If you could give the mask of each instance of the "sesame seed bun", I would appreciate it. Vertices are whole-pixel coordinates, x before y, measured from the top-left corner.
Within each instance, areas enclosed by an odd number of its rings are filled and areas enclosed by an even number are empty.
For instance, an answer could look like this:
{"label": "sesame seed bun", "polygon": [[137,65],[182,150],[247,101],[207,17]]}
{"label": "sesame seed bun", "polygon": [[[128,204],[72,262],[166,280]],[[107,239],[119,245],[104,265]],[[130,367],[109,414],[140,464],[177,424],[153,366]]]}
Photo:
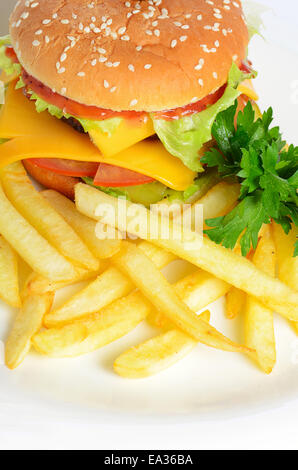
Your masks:
{"label": "sesame seed bun", "polygon": [[221,87],[227,80],[229,70],[233,61],[239,65],[246,55],[248,33],[240,1],[224,0],[107,0],[103,1],[81,0],[19,0],[10,18],[10,32],[13,46],[20,61],[27,72],[58,93],[83,104],[115,110],[157,111],[179,107],[201,99]]}

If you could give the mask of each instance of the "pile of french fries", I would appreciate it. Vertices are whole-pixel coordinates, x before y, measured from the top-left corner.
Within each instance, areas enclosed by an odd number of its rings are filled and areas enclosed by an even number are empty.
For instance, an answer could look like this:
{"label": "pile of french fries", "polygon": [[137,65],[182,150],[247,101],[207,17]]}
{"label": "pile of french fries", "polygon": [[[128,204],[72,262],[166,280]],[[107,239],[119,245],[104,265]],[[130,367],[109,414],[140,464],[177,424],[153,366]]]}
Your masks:
{"label": "pile of french fries", "polygon": [[[37,192],[25,171],[21,162],[5,167],[0,174],[0,299],[18,310],[12,329],[6,341],[5,356],[6,365],[12,370],[21,364],[32,347],[47,357],[73,357],[92,352],[126,335],[145,320],[160,331],[155,337],[138,345],[134,345],[114,360],[114,371],[122,377],[139,378],[155,374],[169,367],[191,352],[199,342],[224,351],[243,353],[257,363],[264,372],[271,373],[276,361],[273,311],[288,318],[298,333],[298,259],[292,257],[293,243],[297,235],[293,230],[288,236],[275,224],[264,226],[256,250],[246,259],[241,256],[238,247],[232,251],[217,245],[190,229],[182,239],[151,239],[144,227],[149,214],[148,209],[143,208],[139,241],[125,240],[121,205],[118,200],[84,184],[76,185],[76,204],[53,190]],[[190,209],[195,212],[197,204],[203,205],[205,219],[227,214],[236,204],[239,194],[239,185],[220,182]],[[226,316],[232,320],[239,315],[243,316],[244,344],[238,344],[226,337],[211,325],[208,304],[226,295]],[[168,282],[160,270],[177,259],[184,259],[197,267],[194,272],[173,285]],[[61,305],[53,308],[56,292],[73,284],[78,284],[79,290]],[[107,226],[115,228],[117,235],[114,240],[97,238],[98,229]],[[107,203],[114,207],[117,217],[109,219],[98,212],[98,205]],[[30,274],[22,285],[19,270],[19,257],[30,267]],[[159,214],[154,214],[160,227],[169,222]],[[170,220],[171,228],[175,230],[175,220]],[[125,210],[134,206],[126,202]]]}

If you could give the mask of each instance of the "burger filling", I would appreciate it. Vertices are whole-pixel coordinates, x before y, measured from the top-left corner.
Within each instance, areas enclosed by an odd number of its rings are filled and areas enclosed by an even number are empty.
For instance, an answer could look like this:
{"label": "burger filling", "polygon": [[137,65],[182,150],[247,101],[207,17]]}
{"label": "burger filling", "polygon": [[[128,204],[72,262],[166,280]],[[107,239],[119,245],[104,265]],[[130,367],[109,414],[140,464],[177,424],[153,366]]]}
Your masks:
{"label": "burger filling", "polygon": [[[120,112],[81,104],[57,93],[30,75],[22,68],[12,47],[7,46],[10,37],[4,37],[0,44],[0,67],[8,76],[19,77],[15,88],[22,89],[26,97],[34,102],[37,113],[46,111],[57,118],[66,122],[79,132],[88,133],[91,139],[105,157],[109,158],[124,151],[141,141],[148,139],[159,139],[170,154],[181,161],[194,181],[182,191],[174,187],[170,188],[151,176],[110,164],[93,162],[81,162],[68,160],[35,158],[31,162],[41,168],[65,175],[79,177],[86,183],[94,186],[112,195],[125,197],[133,201],[148,205],[166,198],[190,202],[203,195],[219,179],[215,171],[204,172],[204,168],[200,161],[200,155],[203,155],[202,149],[212,140],[211,129],[217,115],[231,106],[237,99],[242,100],[240,86],[242,82],[255,76],[249,65],[243,64],[240,69],[234,63],[230,71],[227,84],[201,100],[196,100],[184,107],[152,113],[129,111]],[[118,137],[124,129],[127,135],[123,142]]]}

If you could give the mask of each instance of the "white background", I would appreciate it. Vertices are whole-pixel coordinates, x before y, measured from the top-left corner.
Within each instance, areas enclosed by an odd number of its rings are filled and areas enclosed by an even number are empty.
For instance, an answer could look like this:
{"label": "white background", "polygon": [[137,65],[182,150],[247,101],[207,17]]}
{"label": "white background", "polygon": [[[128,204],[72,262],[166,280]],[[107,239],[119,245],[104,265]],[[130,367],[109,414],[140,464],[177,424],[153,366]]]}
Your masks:
{"label": "white background", "polygon": [[[44,422],[28,418],[26,424],[20,424],[19,414],[12,406],[10,418],[3,418],[0,414],[0,448],[5,449],[48,449],[86,449],[90,448],[101,449],[260,449],[289,449],[298,448],[298,404],[292,403],[273,410],[244,417],[221,421],[216,420],[208,421],[201,421],[175,424],[153,423],[140,425],[132,423],[118,425],[101,422],[97,424],[95,420],[89,421],[72,418],[68,416],[54,417]],[[270,25],[271,36],[269,40],[280,43],[297,50],[297,35],[294,30],[298,28],[298,0],[263,0],[263,3],[274,8],[279,18],[287,22],[289,26],[286,36],[273,26],[278,23],[270,13],[267,20]],[[0,0],[0,33],[6,33],[8,12],[14,4],[15,0]],[[272,74],[279,63],[272,63]]]}

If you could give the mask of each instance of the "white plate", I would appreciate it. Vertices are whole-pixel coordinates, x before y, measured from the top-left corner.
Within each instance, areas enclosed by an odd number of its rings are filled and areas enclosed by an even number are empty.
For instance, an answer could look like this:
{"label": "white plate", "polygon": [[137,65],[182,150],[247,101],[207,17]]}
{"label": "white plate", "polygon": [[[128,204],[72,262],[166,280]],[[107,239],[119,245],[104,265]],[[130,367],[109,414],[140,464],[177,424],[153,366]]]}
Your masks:
{"label": "white plate", "polygon": [[[86,417],[89,421],[104,422],[108,419],[110,423],[149,421],[157,422],[205,419],[239,415],[274,406],[298,397],[298,339],[288,323],[276,316],[276,333],[278,360],[274,372],[268,377],[262,374],[256,366],[240,355],[213,350],[201,345],[191,354],[177,365],[157,376],[139,381],[125,380],[116,376],[112,370],[113,360],[126,348],[137,343],[151,335],[152,331],[142,326],[124,338],[109,346],[90,355],[75,359],[59,360],[47,359],[32,352],[22,366],[13,373],[0,364],[0,421],[12,415],[21,420],[33,419],[51,421],[62,414],[66,418]],[[277,120],[283,130],[288,141],[297,143],[296,133],[298,96],[295,92],[298,88],[298,56],[289,49],[273,43],[265,43],[260,39],[255,39],[250,50],[250,57],[259,73],[257,89],[260,94],[262,107],[273,106]],[[242,338],[242,327],[241,318],[232,323],[224,319],[222,300],[212,307],[212,323],[229,336],[239,342]],[[5,339],[13,317],[13,312],[0,302],[0,341]],[[282,36],[287,37],[289,30],[283,30],[283,25],[278,23]]]}

